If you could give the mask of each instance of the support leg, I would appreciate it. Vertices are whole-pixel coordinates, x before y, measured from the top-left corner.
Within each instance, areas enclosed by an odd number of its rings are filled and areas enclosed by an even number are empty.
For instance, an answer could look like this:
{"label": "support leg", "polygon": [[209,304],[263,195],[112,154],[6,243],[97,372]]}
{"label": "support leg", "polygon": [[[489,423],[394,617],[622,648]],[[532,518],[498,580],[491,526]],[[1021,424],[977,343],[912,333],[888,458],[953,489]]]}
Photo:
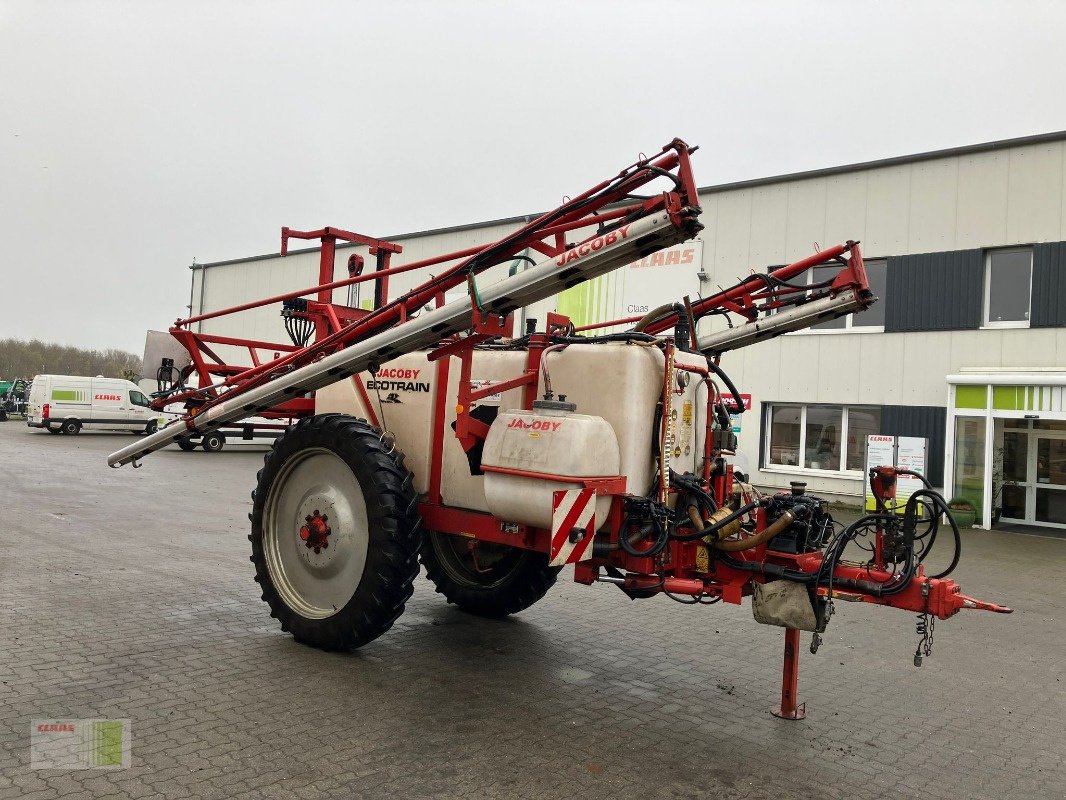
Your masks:
{"label": "support leg", "polygon": [[782,680],[782,689],[780,706],[770,710],[773,715],[782,719],[801,720],[805,718],[805,704],[797,706],[799,666],[800,630],[786,627]]}

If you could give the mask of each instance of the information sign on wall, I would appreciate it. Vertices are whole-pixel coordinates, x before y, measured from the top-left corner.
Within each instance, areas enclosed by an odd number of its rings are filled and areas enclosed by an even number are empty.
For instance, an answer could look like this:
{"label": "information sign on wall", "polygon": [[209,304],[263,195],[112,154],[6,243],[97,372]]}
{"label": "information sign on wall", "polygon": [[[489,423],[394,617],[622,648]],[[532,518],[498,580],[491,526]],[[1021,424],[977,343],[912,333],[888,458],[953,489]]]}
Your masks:
{"label": "information sign on wall", "polygon": [[[928,442],[926,438],[882,435],[868,435],[866,445],[866,472],[864,479],[865,507],[867,511],[875,511],[875,501],[870,490],[869,473],[871,469],[881,466],[893,466],[914,471],[924,475],[926,473]],[[902,476],[896,480],[896,504],[898,513],[902,513],[907,501],[913,493],[923,487],[922,482],[915,478]]]}

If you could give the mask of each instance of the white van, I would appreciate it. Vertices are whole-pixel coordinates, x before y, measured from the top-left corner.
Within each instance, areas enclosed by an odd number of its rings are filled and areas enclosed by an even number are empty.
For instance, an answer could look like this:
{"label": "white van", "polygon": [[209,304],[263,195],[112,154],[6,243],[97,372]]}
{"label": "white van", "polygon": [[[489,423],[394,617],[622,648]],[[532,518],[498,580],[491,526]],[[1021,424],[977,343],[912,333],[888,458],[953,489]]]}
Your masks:
{"label": "white van", "polygon": [[53,375],[38,375],[33,378],[27,410],[27,423],[30,427],[45,428],[51,433],[77,434],[85,425],[104,430],[127,430],[137,433],[152,433],[165,422],[165,415],[151,409],[149,399],[133,382],[112,378]]}

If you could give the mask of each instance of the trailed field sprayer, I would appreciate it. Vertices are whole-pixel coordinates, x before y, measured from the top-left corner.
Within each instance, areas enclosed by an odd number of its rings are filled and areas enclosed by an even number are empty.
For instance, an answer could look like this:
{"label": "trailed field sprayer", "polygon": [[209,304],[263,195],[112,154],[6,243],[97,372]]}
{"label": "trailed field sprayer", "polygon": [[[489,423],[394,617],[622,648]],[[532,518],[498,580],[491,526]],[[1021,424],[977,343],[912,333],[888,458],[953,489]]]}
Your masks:
{"label": "trailed field sprayer", "polygon": [[[377,285],[373,310],[337,308],[325,296],[299,305],[286,295],[284,314],[305,320],[316,341],[224,378],[185,418],[109,456],[112,467],[134,462],[184,436],[205,433],[313,396],[313,410],[277,440],[258,476],[251,516],[252,561],[272,615],[300,642],[327,649],[359,648],[384,633],[403,611],[421,562],[438,591],[465,611],[493,618],[519,612],[543,598],[565,565],[579,584],[612,583],[632,599],[665,596],[689,604],[739,603],[751,596],[756,620],[786,628],[780,717],[801,718],[797,697],[799,631],[824,632],[836,599],[907,609],[920,616],[917,664],[930,645],[933,619],[947,619],[962,609],[1010,610],[965,596],[949,575],[959,558],[960,534],[943,498],[928,485],[895,508],[896,478],[906,472],[886,464],[869,475],[879,509],[845,528],[832,520],[826,502],[802,491],[763,496],[730,463],[736,444],[727,411],[744,408],[719,359],[727,351],[863,309],[873,303],[858,242],[847,242],[767,273],[756,273],[706,298],[684,298],[643,315],[580,329],[555,312],[514,332],[513,312],[698,234],[700,209],[687,144],[677,140],[493,244],[393,268],[380,254],[401,251],[362,236],[379,258],[378,269],[325,287],[371,280]],[[394,300],[387,297],[388,276],[431,267],[436,274]],[[930,575],[923,563],[939,533],[953,537],[950,568]],[[355,235],[328,229],[298,235],[323,240],[323,262],[332,272],[334,234]],[[839,269],[833,278],[812,285],[802,281],[807,269],[827,265]],[[518,258],[530,265],[510,275],[489,272]],[[637,193],[654,180],[666,189],[651,195]],[[711,314],[729,325],[698,324]]]}

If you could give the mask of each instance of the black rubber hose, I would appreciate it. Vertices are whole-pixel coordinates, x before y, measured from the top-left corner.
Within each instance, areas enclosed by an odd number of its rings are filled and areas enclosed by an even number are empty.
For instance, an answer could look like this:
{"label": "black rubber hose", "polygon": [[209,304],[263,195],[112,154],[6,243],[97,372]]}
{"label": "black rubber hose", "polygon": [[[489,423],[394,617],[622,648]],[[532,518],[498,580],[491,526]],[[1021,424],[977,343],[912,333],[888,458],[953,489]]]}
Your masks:
{"label": "black rubber hose", "polygon": [[720,377],[734,397],[736,407],[737,407],[736,413],[742,414],[745,410],[739,391],[732,381],[724,371],[710,359],[708,359],[708,366],[710,370]]}
{"label": "black rubber hose", "polygon": [[711,513],[717,510],[718,506],[714,497],[703,489],[698,480],[693,476],[683,474],[679,474],[671,470],[671,486],[682,489],[691,494],[704,501]]}
{"label": "black rubber hose", "polygon": [[589,337],[581,336],[550,336],[549,339],[552,344],[587,344],[636,341],[649,343],[658,342],[658,338],[653,335],[630,331],[613,333]]}
{"label": "black rubber hose", "polygon": [[818,573],[808,573],[790,570],[782,566],[770,563],[738,560],[732,557],[723,551],[716,551],[716,557],[724,563],[733,568],[808,585],[815,585],[818,581]]}
{"label": "black rubber hose", "polygon": [[[945,577],[953,572],[961,558],[961,534],[956,521],[950,511],[946,500],[938,493],[930,489],[923,489],[912,494],[911,499],[920,496],[929,498],[934,506],[939,508],[946,515],[952,529],[954,544],[954,551],[952,560],[946,569],[930,577],[935,579]],[[933,548],[930,542],[923,552],[923,558]]]}
{"label": "black rubber hose", "polygon": [[628,531],[628,525],[623,526],[623,532],[619,537],[619,545],[629,555],[640,558],[653,556],[661,552],[668,542],[668,529],[662,526],[658,519],[653,516],[650,521],[641,527],[632,538],[637,541],[648,536],[651,532],[650,528],[654,528],[657,535],[656,541],[645,550],[638,550],[631,541],[631,537]]}

